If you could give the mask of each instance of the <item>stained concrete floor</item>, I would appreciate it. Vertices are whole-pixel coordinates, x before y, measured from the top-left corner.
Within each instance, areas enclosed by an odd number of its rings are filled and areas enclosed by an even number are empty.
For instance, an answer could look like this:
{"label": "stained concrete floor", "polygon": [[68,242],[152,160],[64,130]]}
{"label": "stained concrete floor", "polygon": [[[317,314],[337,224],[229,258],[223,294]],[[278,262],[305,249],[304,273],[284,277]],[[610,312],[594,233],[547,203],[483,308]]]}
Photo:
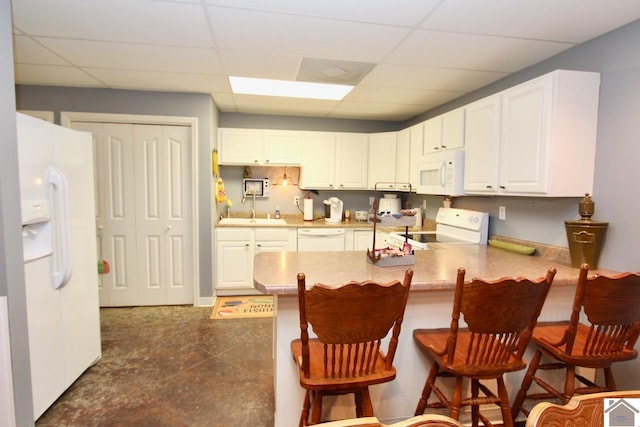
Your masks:
{"label": "stained concrete floor", "polygon": [[89,426],[139,426],[143,427],[218,426],[273,426],[274,399],[273,390],[272,335],[273,322],[272,318],[210,320],[211,307],[170,306],[164,307],[101,308],[102,359],[83,374],[36,422],[36,427]]}

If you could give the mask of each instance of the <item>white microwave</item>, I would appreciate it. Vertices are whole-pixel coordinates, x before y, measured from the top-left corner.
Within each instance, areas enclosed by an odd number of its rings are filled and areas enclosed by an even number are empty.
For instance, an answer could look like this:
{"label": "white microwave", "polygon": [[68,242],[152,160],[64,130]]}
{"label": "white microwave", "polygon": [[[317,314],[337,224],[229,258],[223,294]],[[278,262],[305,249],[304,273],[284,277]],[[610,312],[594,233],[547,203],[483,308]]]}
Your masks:
{"label": "white microwave", "polygon": [[261,179],[247,178],[243,178],[243,194],[247,194],[248,190],[250,193],[248,194],[254,193],[256,197],[269,197],[270,185],[268,178]]}
{"label": "white microwave", "polygon": [[464,194],[464,150],[453,150],[430,154],[423,156],[418,164],[418,185],[416,191],[419,194],[443,195],[448,196],[458,196]]}

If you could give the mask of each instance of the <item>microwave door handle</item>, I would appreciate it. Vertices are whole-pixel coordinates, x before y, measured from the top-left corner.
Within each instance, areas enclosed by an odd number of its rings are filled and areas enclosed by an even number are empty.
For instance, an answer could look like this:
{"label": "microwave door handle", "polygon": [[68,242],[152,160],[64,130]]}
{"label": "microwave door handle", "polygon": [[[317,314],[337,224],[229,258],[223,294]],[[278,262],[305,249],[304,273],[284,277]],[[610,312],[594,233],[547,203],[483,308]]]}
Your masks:
{"label": "microwave door handle", "polygon": [[440,184],[441,188],[446,188],[446,161],[443,161],[440,166],[439,174],[440,176]]}

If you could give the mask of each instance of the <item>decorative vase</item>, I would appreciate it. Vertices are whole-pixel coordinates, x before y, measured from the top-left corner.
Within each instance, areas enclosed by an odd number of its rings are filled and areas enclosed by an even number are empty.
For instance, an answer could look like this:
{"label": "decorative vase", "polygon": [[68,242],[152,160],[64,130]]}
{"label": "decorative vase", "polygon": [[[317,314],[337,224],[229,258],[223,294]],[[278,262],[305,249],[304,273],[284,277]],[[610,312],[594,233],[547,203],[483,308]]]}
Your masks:
{"label": "decorative vase", "polygon": [[591,269],[597,269],[600,253],[605,241],[608,222],[593,221],[591,218],[593,216],[595,204],[587,192],[584,197],[579,203],[579,213],[581,217],[578,221],[565,221],[565,226],[572,266],[578,268],[584,263],[587,263]]}

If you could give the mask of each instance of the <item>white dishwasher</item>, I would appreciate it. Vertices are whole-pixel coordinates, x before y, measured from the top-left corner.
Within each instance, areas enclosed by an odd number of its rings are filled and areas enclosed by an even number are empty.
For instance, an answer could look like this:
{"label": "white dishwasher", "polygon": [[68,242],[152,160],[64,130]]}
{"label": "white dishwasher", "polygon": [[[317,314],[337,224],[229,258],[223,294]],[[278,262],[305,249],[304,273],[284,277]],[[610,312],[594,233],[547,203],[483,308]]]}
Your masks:
{"label": "white dishwasher", "polygon": [[319,251],[345,251],[345,228],[299,228],[297,234],[298,252]]}

